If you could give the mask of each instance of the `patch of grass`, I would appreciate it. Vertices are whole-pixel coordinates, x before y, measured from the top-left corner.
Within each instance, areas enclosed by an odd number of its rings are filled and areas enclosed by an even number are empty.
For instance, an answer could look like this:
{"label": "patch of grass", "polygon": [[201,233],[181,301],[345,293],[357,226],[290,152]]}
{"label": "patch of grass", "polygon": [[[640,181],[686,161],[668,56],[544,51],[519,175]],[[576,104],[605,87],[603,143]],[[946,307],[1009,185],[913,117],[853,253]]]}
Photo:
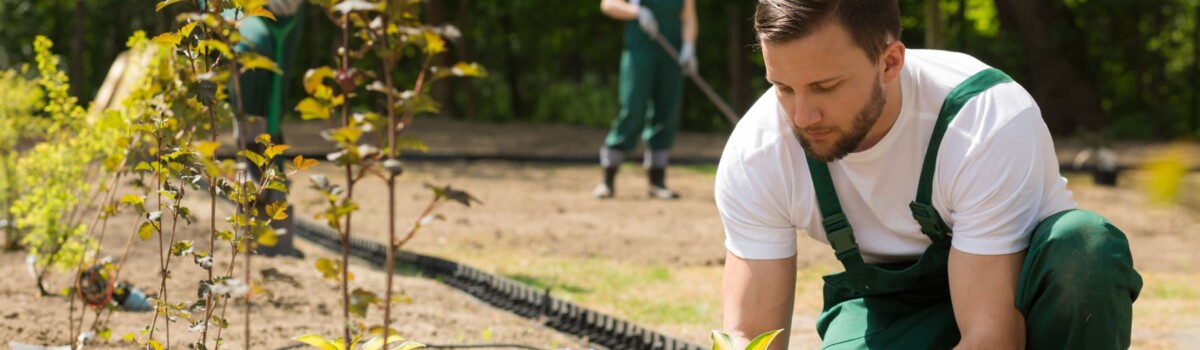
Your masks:
{"label": "patch of grass", "polygon": [[681,165],[679,166],[689,171],[700,174],[707,175],[715,175],[718,168],[718,164],[688,164],[686,165]]}
{"label": "patch of grass", "polygon": [[1200,291],[1194,286],[1195,280],[1188,280],[1185,278],[1165,278],[1162,276],[1151,275],[1147,274],[1144,285],[1145,289],[1143,293],[1148,294],[1156,299],[1179,300],[1200,300]]}

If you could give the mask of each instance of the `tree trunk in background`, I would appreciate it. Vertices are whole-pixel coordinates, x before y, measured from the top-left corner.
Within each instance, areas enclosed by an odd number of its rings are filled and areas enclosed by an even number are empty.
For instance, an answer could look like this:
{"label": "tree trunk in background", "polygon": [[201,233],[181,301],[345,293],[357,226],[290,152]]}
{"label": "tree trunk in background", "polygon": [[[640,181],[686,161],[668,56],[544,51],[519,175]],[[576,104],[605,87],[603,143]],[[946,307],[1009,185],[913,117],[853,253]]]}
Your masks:
{"label": "tree trunk in background", "polygon": [[958,50],[963,51],[967,51],[967,46],[966,35],[970,26],[966,17],[966,9],[968,5],[968,0],[959,0],[956,16],[956,20],[958,23],[957,36]]}
{"label": "tree trunk in background", "polygon": [[926,0],[925,31],[925,48],[932,49],[939,49],[943,48],[942,26],[941,19],[940,0]]}
{"label": "tree trunk in background", "polygon": [[77,98],[82,103],[87,100],[82,95],[82,90],[86,83],[84,75],[83,57],[84,29],[86,25],[85,8],[84,0],[75,0],[73,26],[74,30],[70,48],[71,55],[70,60],[70,86],[71,94]]}
{"label": "tree trunk in background", "polygon": [[522,100],[519,79],[521,73],[517,48],[514,42],[517,38],[516,29],[513,25],[512,20],[512,14],[505,12],[500,15],[500,34],[508,38],[507,50],[505,50],[505,78],[509,90],[510,110],[515,118],[519,120],[529,117],[526,113]]}
{"label": "tree trunk in background", "polygon": [[[1098,131],[1106,126],[1107,120],[1102,108],[1096,86],[1085,73],[1085,63],[1082,56],[1087,52],[1083,38],[1066,9],[1055,9],[1052,3],[1041,0],[995,0],[996,9],[1002,25],[1009,31],[1016,34],[1024,46],[1029,60],[1029,81],[1023,84],[1040,105],[1044,119],[1052,132],[1061,135],[1085,130]],[[1051,28],[1058,24],[1061,28]],[[1055,29],[1063,31],[1055,34]]]}
{"label": "tree trunk in background", "polygon": [[[476,93],[474,86],[474,79],[454,79],[454,83],[457,89],[465,94],[465,119],[475,120],[478,116],[478,105]],[[456,18],[458,28],[463,31],[471,25],[470,16],[470,0],[460,0],[458,11]],[[456,53],[460,62],[471,62],[470,57],[470,48],[467,43],[465,34],[456,45],[457,47]]]}
{"label": "tree trunk in background", "polygon": [[743,22],[739,4],[731,3],[726,5],[727,21],[728,25],[727,32],[729,36],[727,52],[729,83],[730,87],[729,94],[734,112],[740,114],[748,109],[747,100],[747,93],[750,88],[745,70],[746,60],[744,50],[746,45],[743,40]]}
{"label": "tree trunk in background", "polygon": [[1200,136],[1200,86],[1196,86],[1200,81],[1200,4],[1194,8],[1193,25],[1193,36],[1192,43],[1193,49],[1192,76],[1190,88],[1192,92],[1191,111],[1191,129],[1188,131],[1196,136]]}
{"label": "tree trunk in background", "polygon": [[[459,117],[458,109],[454,99],[452,87],[450,81],[443,81],[431,87],[432,97],[440,104],[442,113],[441,114],[455,117]],[[432,26],[440,26],[447,23],[447,14],[445,8],[445,0],[429,0],[426,4],[425,9],[428,17],[428,24]],[[439,67],[447,67],[453,64],[449,53],[441,53],[434,57],[433,65]],[[454,44],[454,50],[459,51],[463,48],[457,47],[457,40]]]}

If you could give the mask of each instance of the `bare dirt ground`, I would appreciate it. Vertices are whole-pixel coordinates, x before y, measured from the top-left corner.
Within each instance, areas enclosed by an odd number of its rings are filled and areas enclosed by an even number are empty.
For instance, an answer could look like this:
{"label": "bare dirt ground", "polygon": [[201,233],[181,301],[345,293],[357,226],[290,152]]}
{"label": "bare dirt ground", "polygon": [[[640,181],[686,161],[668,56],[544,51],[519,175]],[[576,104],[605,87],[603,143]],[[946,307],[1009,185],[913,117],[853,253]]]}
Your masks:
{"label": "bare dirt ground", "polygon": [[[724,253],[722,230],[712,196],[714,166],[683,166],[670,169],[668,184],[683,195],[680,201],[667,202],[645,198],[645,173],[637,166],[627,165],[618,178],[617,198],[600,202],[587,195],[601,175],[595,166],[480,161],[476,162],[409,162],[397,188],[399,228],[410,225],[432,195],[421,184],[448,184],[468,191],[484,203],[470,208],[447,204],[438,211],[447,218],[424,229],[406,248],[455,260],[550,289],[557,295],[699,344],[708,344],[708,330],[720,328],[720,276]],[[1086,176],[1070,176],[1078,206],[1106,215],[1129,235],[1137,266],[1147,282],[1135,309],[1134,349],[1200,349],[1200,220],[1196,207],[1150,203],[1142,193],[1143,173],[1130,173],[1117,188],[1095,187]],[[406,337],[430,343],[479,343],[486,328],[496,341],[515,342],[543,347],[580,347],[579,342],[500,311],[434,282],[405,276],[396,282],[415,301],[402,307],[398,328]],[[322,281],[312,265],[316,257],[333,255],[301,243],[308,256],[303,260],[254,258],[255,270],[273,266],[301,281],[302,289],[271,281],[264,284],[281,303],[263,296],[255,306],[256,348],[273,348],[289,344],[288,338],[310,333],[332,335],[338,332],[338,295],[332,284]],[[513,124],[498,125],[433,119],[417,121],[410,135],[423,138],[435,154],[507,154],[593,157],[605,131],[578,127]],[[65,343],[65,299],[33,297],[23,254],[0,253],[0,270],[6,282],[0,289],[0,338],[33,343]],[[809,242],[799,245],[800,275],[791,337],[793,350],[819,346],[813,326],[820,304],[820,275],[839,269],[827,246]],[[355,235],[382,241],[386,239],[386,185],[369,177],[356,185],[355,199],[363,208],[354,218]],[[322,209],[319,195],[308,187],[307,175],[321,173],[336,181],[342,177],[342,169],[323,164],[294,179],[292,203],[297,206],[297,215],[311,218]],[[136,244],[127,279],[144,288],[156,282],[156,241]],[[675,157],[717,158],[725,139],[718,135],[681,134]],[[319,125],[291,125],[287,136],[297,152],[316,153],[327,149],[315,134]],[[111,320],[115,336],[132,332],[149,323],[149,314],[119,313]],[[108,238],[105,251],[116,256],[133,222],[128,216],[110,223]],[[183,270],[198,270],[187,261],[178,266],[171,293],[186,293],[197,278],[185,277]],[[1157,153],[1161,145],[1124,145],[1120,150],[1126,162]],[[382,273],[356,265],[357,285],[382,287]],[[232,348],[241,348],[241,316],[236,316],[224,337]],[[1184,203],[1194,203],[1200,179],[1193,175],[1183,184]],[[1078,148],[1063,140],[1059,157],[1072,157]],[[197,228],[179,234],[199,240],[206,231]],[[171,337],[194,338],[177,325]],[[57,275],[50,285],[63,287],[67,280]],[[240,315],[244,307],[235,303],[228,312]],[[128,348],[129,343],[109,343],[112,348]]]}

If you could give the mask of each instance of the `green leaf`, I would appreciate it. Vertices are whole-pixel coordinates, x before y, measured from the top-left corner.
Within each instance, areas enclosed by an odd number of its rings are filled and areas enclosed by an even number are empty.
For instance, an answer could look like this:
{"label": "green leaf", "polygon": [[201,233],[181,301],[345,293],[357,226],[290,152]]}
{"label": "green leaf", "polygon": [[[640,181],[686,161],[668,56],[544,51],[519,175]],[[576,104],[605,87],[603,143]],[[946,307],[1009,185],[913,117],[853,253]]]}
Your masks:
{"label": "green leaf", "polygon": [[315,334],[307,335],[295,338],[294,339],[300,342],[304,343],[322,350],[342,350],[341,347],[336,345],[341,343],[335,343],[328,340],[321,336]]}
{"label": "green leaf", "polygon": [[171,247],[170,253],[175,256],[182,256],[186,254],[190,254],[192,251],[192,241],[188,240],[182,240],[174,243]]}
{"label": "green leaf", "polygon": [[418,150],[424,153],[429,153],[429,147],[420,139],[416,137],[410,136],[404,136],[396,139],[396,146],[397,150]]}
{"label": "green leaf", "polygon": [[241,69],[240,72],[244,73],[249,70],[256,69],[266,69],[278,74],[282,75],[282,72],[275,62],[268,58],[262,55],[250,52],[242,52],[238,60],[241,65]]}
{"label": "green leaf", "polygon": [[150,164],[144,161],[140,162],[135,166],[134,171],[151,171],[153,170]]}
{"label": "green leaf", "polygon": [[269,183],[268,181],[267,189],[269,189],[279,191],[285,194],[289,192],[287,185],[281,182],[277,181],[270,181]]}
{"label": "green leaf", "polygon": [[746,350],[766,350],[775,337],[784,329],[777,329],[779,330],[770,331],[762,334],[753,339],[746,348]]}
{"label": "green leaf", "polygon": [[157,4],[155,10],[157,12],[170,5],[184,1],[185,0],[163,0],[163,1]]}
{"label": "green leaf", "polygon": [[357,288],[350,293],[350,312],[355,315],[365,318],[367,315],[368,308],[379,300],[378,295],[360,288]]}
{"label": "green leaf", "polygon": [[107,328],[104,328],[104,329],[96,334],[96,337],[103,340],[108,341],[111,337],[112,333],[111,329]]}
{"label": "green leaf", "polygon": [[711,330],[711,337],[713,344],[711,350],[734,350],[731,337],[724,333],[717,330]]}
{"label": "green leaf", "polygon": [[162,344],[155,340],[152,339],[148,341],[150,346],[155,350],[163,350],[163,348]]}
{"label": "green leaf", "polygon": [[295,111],[300,112],[303,120],[319,119],[326,120],[330,118],[330,107],[322,103],[311,97],[309,97],[304,99],[296,106]]}
{"label": "green leaf", "polygon": [[138,235],[141,240],[145,241],[150,239],[153,235],[155,231],[153,225],[149,222],[143,222],[139,227],[138,231]]}
{"label": "green leaf", "polygon": [[239,151],[239,155],[245,156],[249,160],[253,163],[260,167],[267,163],[267,159],[261,155],[252,151],[248,150]]}
{"label": "green leaf", "polygon": [[438,113],[439,109],[436,100],[432,98],[429,94],[420,94],[408,99],[406,99],[397,103],[397,107],[401,112],[414,113]]}

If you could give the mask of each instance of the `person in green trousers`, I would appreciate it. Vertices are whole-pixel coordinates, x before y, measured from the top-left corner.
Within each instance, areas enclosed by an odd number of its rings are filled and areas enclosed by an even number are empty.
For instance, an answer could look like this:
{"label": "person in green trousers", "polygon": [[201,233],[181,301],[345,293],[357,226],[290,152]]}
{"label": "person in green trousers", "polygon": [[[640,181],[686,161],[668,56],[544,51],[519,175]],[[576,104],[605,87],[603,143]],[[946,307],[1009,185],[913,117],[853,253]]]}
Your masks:
{"label": "person in green trousers", "polygon": [[[247,130],[236,130],[247,149],[262,153],[262,145],[253,141],[261,133],[270,134],[273,143],[285,144],[281,126],[286,91],[284,83],[286,77],[295,74],[291,61],[298,46],[303,22],[304,0],[269,0],[266,7],[275,16],[275,20],[262,17],[248,17],[243,20],[239,32],[245,41],[233,47],[237,52],[254,52],[273,60],[284,74],[280,74],[264,69],[249,70],[241,75],[240,82],[244,112],[255,119],[247,124]],[[272,226],[282,233],[274,246],[258,247],[257,252],[269,256],[279,255],[303,257],[303,253],[295,248],[291,235],[286,233],[293,232],[290,206],[288,219],[272,221]],[[266,195],[259,202],[261,207],[285,197],[286,193],[268,189]],[[248,166],[252,177],[256,179],[261,175],[256,167]],[[231,18],[237,14],[227,9],[222,15]],[[272,165],[282,169],[282,156]],[[232,86],[229,95],[233,96]],[[259,212],[266,212],[260,207]]]}
{"label": "person in green trousers", "polygon": [[[669,153],[678,128],[683,85],[683,68],[694,73],[697,68],[695,46],[698,30],[694,0],[601,0],[601,11],[613,19],[627,21],[624,31],[625,48],[621,55],[619,98],[621,107],[600,151],[600,161],[604,175],[603,182],[594,189],[593,195],[598,198],[612,198],[615,193],[614,181],[619,168],[626,155],[637,147],[639,139],[647,141],[643,164],[647,170],[649,181],[648,195],[653,198],[676,199],[679,195],[665,186],[665,174],[669,161]],[[678,61],[674,59],[654,40],[659,36],[667,40],[679,53]]]}
{"label": "person in green trousers", "polygon": [[[733,130],[719,164],[714,193],[725,231],[727,254],[723,287],[724,328],[739,344],[770,330],[790,328],[795,294],[798,232],[829,245],[845,270],[824,277],[823,307],[815,325],[824,349],[1120,349],[1129,347],[1133,305],[1142,287],[1125,234],[1099,214],[1077,208],[1059,171],[1052,140],[1035,100],[1006,74],[964,53],[909,49],[901,42],[897,0],[759,0],[753,21],[771,86]],[[771,349],[786,349],[789,341],[782,336]]]}

